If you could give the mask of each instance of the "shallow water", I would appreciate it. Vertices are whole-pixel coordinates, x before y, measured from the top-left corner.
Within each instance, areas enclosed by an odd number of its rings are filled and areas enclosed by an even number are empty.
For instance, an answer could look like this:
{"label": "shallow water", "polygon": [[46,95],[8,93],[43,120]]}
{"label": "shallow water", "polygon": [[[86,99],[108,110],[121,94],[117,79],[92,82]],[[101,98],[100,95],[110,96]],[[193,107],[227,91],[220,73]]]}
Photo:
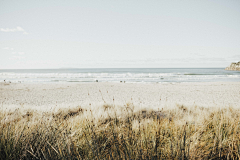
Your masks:
{"label": "shallow water", "polygon": [[240,82],[240,71],[227,71],[222,68],[95,68],[89,68],[87,69],[15,69],[11,69],[0,70],[0,82],[6,81],[27,83],[46,82],[58,83],[61,82],[96,82],[97,79],[99,83],[100,82],[120,82],[120,81],[128,83],[147,83],[156,82],[160,83],[165,82]]}

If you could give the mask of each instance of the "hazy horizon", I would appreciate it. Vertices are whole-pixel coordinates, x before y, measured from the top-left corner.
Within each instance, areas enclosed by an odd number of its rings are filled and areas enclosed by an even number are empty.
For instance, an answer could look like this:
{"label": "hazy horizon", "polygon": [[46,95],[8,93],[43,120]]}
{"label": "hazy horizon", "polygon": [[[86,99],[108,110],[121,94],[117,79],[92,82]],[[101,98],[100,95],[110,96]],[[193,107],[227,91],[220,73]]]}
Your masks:
{"label": "hazy horizon", "polygon": [[205,0],[187,1],[157,1],[153,0],[149,1],[109,1],[111,0],[99,1],[94,0],[86,1],[69,0],[49,1],[13,0],[13,1],[0,1],[0,69],[40,69],[47,68],[51,69],[62,68],[224,68],[228,66],[233,62],[240,61],[240,1],[231,1],[217,0],[209,1]]}
{"label": "hazy horizon", "polygon": [[109,67],[105,68],[101,67],[93,68],[95,67],[89,68],[78,68],[64,67],[60,68],[62,67],[58,68],[11,68],[13,69],[9,68],[4,69],[0,68],[0,70],[56,70],[60,69],[58,70],[63,69],[224,69],[227,67],[194,67],[196,68],[192,67],[188,67],[184,68],[179,67],[175,68],[174,67],[172,68],[160,67],[156,68],[152,67],[140,68],[141,67],[131,68],[120,68],[114,67],[116,68],[112,67],[111,68]]}

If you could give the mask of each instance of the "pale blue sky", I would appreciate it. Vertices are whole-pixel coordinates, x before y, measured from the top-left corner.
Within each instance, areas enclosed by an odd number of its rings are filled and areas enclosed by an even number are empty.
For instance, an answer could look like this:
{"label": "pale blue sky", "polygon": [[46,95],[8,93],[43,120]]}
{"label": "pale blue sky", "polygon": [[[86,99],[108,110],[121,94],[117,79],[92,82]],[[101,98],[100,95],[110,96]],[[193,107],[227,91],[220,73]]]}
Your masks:
{"label": "pale blue sky", "polygon": [[203,0],[182,1],[176,0],[151,0],[147,1],[139,0],[89,0],[85,1],[79,0],[58,0],[53,1],[47,0],[36,1],[30,0],[0,0],[0,68],[60,68],[64,67],[83,68],[101,67],[122,68],[134,68],[139,67],[143,68],[152,67],[158,68],[179,67],[227,67],[231,62],[240,61],[240,0],[232,0],[228,1],[216,0],[207,1]]}

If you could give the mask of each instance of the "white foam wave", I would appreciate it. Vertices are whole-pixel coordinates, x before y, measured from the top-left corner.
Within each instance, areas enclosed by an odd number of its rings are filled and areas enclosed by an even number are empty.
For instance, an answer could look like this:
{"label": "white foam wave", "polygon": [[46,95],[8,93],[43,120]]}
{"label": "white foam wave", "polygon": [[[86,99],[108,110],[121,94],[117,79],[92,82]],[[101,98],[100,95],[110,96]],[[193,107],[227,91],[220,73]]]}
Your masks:
{"label": "white foam wave", "polygon": [[97,79],[100,83],[101,81],[110,82],[117,82],[121,81],[132,82],[177,82],[200,81],[205,81],[230,80],[240,81],[240,75],[194,75],[177,72],[178,73],[128,73],[130,72],[124,73],[21,73],[7,72],[4,72],[0,73],[0,81],[8,80],[14,82],[20,82],[18,81],[25,82],[95,82]]}

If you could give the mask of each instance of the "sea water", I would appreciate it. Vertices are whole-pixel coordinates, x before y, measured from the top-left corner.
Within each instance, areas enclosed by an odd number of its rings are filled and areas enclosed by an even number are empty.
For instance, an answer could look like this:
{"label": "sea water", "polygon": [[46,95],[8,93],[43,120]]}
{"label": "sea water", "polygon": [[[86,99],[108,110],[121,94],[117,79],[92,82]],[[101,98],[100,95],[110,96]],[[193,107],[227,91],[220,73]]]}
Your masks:
{"label": "sea water", "polygon": [[114,82],[137,83],[153,83],[176,82],[236,82],[240,82],[240,71],[227,71],[222,68],[88,68],[84,69],[13,69],[0,69],[0,82],[30,83],[47,82],[55,83],[68,82],[106,82]]}

